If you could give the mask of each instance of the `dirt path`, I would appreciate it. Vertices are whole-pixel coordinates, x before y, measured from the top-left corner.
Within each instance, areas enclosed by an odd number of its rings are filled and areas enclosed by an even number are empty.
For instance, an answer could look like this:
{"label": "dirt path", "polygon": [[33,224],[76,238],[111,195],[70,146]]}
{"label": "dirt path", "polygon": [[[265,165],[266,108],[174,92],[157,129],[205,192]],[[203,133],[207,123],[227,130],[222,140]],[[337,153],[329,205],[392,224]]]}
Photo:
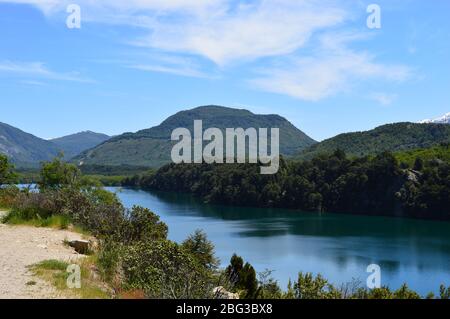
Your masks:
{"label": "dirt path", "polygon": [[[83,257],[62,243],[65,239],[72,240],[81,239],[81,235],[69,231],[44,228],[39,228],[23,226],[13,226],[5,225],[0,223],[0,299],[14,299],[18,298],[35,299],[58,298],[65,298],[49,284],[31,275],[26,267],[44,260],[53,259],[66,261],[75,260]],[[32,282],[37,283],[32,285],[26,284]],[[0,218],[5,212],[0,212]]]}

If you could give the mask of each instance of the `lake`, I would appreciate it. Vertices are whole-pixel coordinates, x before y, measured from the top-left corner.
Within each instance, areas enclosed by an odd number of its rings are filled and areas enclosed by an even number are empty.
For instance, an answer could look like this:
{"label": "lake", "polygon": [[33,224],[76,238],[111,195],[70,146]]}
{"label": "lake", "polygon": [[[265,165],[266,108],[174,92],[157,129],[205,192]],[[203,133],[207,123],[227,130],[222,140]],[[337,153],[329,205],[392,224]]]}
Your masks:
{"label": "lake", "polygon": [[405,282],[413,289],[423,295],[431,291],[437,293],[440,284],[450,285],[450,223],[417,220],[335,214],[308,213],[290,210],[234,207],[205,204],[189,195],[176,193],[151,192],[134,189],[107,188],[112,191],[116,191],[125,206],[140,205],[148,208],[160,216],[169,227],[169,239],[180,242],[197,229],[203,229],[215,245],[217,255],[221,260],[223,266],[227,265],[232,254],[236,253],[252,264],[258,272],[268,269],[274,271],[273,276],[285,290],[289,278],[295,279],[299,271],[321,274],[335,284],[345,283],[357,279],[364,285],[369,274],[365,271],[369,265],[374,263],[380,265],[382,274],[382,285],[387,285],[392,288],[398,288]]}

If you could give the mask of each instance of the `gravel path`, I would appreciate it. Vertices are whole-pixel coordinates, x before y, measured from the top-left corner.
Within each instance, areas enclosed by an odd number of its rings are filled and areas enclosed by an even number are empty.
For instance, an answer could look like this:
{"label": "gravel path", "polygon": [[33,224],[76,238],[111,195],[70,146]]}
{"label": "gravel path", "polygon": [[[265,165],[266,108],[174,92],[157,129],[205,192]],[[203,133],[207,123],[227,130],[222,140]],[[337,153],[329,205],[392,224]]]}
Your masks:
{"label": "gravel path", "polygon": [[[82,239],[81,235],[64,230],[59,230],[47,228],[40,228],[24,226],[15,226],[5,225],[0,223],[0,299],[32,299],[65,298],[49,284],[31,275],[26,267],[44,260],[53,259],[66,261],[75,260],[83,257],[69,247],[65,246],[62,242],[66,239],[71,240]],[[34,281],[37,284],[29,285],[26,284]],[[6,213],[0,211],[0,217]]]}

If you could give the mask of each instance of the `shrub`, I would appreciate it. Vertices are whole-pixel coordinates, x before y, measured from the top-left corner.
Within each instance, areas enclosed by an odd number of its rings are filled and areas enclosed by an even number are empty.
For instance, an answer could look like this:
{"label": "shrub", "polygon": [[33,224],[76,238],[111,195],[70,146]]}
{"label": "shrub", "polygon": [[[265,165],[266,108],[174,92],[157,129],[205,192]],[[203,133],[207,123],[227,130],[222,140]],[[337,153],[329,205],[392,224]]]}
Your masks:
{"label": "shrub", "polygon": [[125,252],[123,258],[123,268],[126,286],[129,289],[142,289],[149,298],[189,299],[208,298],[212,298],[212,290],[214,286],[212,283],[211,273],[207,271],[196,261],[194,257],[187,252],[179,245],[173,242],[166,240],[161,240],[156,242],[139,242],[134,245],[129,247]]}
{"label": "shrub", "polygon": [[0,187],[0,207],[6,208],[10,208],[15,202],[16,198],[20,191],[19,190],[16,186],[9,186],[5,187]]}
{"label": "shrub", "polygon": [[125,210],[125,217],[120,226],[119,234],[120,236],[119,241],[128,244],[140,241],[153,241],[167,239],[168,229],[166,224],[160,221],[159,216],[155,214],[148,209],[139,206],[135,206],[130,210]]}

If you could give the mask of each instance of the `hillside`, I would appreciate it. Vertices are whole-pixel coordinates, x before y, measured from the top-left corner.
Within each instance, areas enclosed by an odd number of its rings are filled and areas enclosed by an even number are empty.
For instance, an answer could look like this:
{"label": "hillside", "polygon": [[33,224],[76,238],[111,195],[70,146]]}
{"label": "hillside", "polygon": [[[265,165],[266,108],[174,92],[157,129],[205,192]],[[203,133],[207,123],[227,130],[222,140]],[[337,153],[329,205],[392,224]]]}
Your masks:
{"label": "hillside", "polygon": [[450,164],[450,144],[445,144],[444,144],[422,149],[416,149],[408,151],[399,152],[394,154],[397,159],[400,163],[404,163],[409,165],[409,167],[413,167],[416,159],[419,158],[425,161],[429,161],[436,160],[444,162]]}
{"label": "hillside", "polygon": [[10,125],[0,122],[0,154],[4,154],[17,166],[23,168],[32,167],[37,167],[41,162],[50,160],[56,156],[63,150],[66,158],[71,158],[86,150],[91,148],[109,139],[109,136],[102,134],[90,132],[83,132],[51,140],[45,140],[23,131]]}
{"label": "hillside", "polygon": [[203,120],[203,128],[213,127],[224,129],[228,127],[234,128],[239,127],[246,129],[251,127],[260,128],[271,128],[276,127],[280,129],[280,152],[285,155],[292,155],[316,142],[279,115],[257,115],[249,111],[218,106],[205,106],[180,112],[168,118],[158,126],[133,133],[126,133],[111,139],[75,158],[77,162],[86,165],[107,165],[116,166],[125,164],[138,166],[159,167],[170,162],[170,154],[173,143],[169,140],[173,130],[180,127],[184,127],[192,130],[194,120]]}
{"label": "hillside", "polygon": [[433,124],[395,123],[381,126],[369,131],[342,134],[312,146],[296,155],[295,158],[300,159],[310,159],[318,154],[325,153],[331,153],[337,149],[341,149],[351,156],[362,156],[379,153],[383,151],[390,151],[394,152],[412,150],[422,148],[427,148],[444,143],[450,142],[450,125]]}
{"label": "hillside", "polygon": [[65,158],[69,159],[77,155],[86,150],[94,147],[102,143],[110,138],[110,136],[103,134],[93,132],[89,131],[82,132],[66,136],[50,140],[50,141],[58,146],[65,154]]}
{"label": "hillside", "polygon": [[55,144],[40,138],[4,123],[0,123],[0,153],[4,154],[15,164],[19,166],[36,166],[41,161],[49,160],[58,153],[58,148]]}

